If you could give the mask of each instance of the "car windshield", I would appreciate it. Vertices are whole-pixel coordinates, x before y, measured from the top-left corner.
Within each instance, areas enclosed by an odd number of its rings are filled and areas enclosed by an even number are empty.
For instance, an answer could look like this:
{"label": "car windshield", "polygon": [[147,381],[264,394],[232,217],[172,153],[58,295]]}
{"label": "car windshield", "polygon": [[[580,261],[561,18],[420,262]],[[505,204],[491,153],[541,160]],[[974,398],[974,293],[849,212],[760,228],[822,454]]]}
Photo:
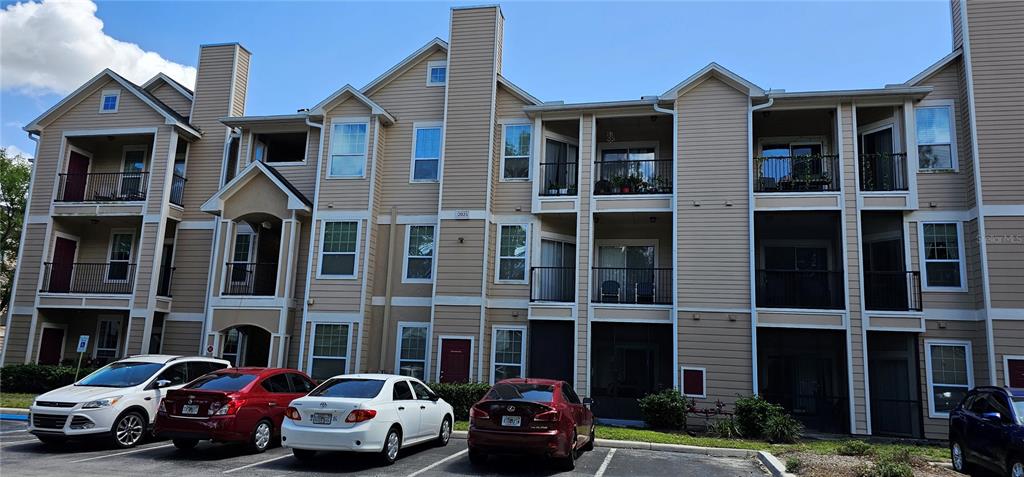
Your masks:
{"label": "car windshield", "polygon": [[1024,426],[1024,397],[1016,397],[1011,399],[1011,402],[1014,408],[1014,412],[1016,416],[1019,425]]}
{"label": "car windshield", "polygon": [[256,379],[256,375],[249,374],[229,373],[219,373],[215,374],[208,374],[197,379],[186,386],[187,389],[192,389],[212,391],[236,391],[240,390],[252,382]]}
{"label": "car windshield", "polygon": [[554,386],[549,384],[509,383],[498,383],[487,393],[486,398],[492,400],[518,400],[536,402],[553,402]]}
{"label": "car windshield", "polygon": [[309,393],[309,396],[336,397],[341,398],[373,398],[379,394],[384,384],[384,380],[364,379],[338,378],[332,378],[319,386]]}
{"label": "car windshield", "polygon": [[75,385],[80,386],[114,387],[119,388],[136,386],[146,381],[162,368],[164,364],[156,363],[123,361],[111,364],[87,376]]}

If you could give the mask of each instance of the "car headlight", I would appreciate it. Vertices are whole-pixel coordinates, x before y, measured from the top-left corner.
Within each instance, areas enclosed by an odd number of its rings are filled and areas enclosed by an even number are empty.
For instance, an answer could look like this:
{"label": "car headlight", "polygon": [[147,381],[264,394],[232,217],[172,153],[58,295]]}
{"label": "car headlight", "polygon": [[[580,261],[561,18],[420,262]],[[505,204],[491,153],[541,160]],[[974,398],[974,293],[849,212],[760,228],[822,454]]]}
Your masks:
{"label": "car headlight", "polygon": [[112,406],[118,402],[121,397],[120,396],[116,397],[108,398],[96,400],[84,403],[81,409],[91,409],[102,408]]}

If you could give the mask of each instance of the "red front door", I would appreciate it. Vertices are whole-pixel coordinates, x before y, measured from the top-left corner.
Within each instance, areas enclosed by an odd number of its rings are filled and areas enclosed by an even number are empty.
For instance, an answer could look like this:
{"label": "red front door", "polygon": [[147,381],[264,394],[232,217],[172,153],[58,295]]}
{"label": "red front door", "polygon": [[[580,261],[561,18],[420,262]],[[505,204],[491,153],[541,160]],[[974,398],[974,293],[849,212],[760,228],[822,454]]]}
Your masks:
{"label": "red front door", "polygon": [[61,353],[61,349],[64,339],[64,330],[59,328],[43,327],[38,360],[38,364],[55,365],[60,363]]}
{"label": "red front door", "polygon": [[77,242],[61,237],[57,237],[55,242],[53,260],[51,267],[49,282],[49,286],[46,291],[58,293],[66,293],[70,291],[75,257],[77,246]]}
{"label": "red front door", "polygon": [[471,341],[467,339],[442,339],[441,349],[440,372],[440,382],[446,383],[469,382],[471,350]]}
{"label": "red front door", "polygon": [[67,201],[80,201],[84,200],[89,164],[90,161],[88,157],[73,151],[71,151],[69,159],[67,173],[63,186],[63,191],[62,200]]}

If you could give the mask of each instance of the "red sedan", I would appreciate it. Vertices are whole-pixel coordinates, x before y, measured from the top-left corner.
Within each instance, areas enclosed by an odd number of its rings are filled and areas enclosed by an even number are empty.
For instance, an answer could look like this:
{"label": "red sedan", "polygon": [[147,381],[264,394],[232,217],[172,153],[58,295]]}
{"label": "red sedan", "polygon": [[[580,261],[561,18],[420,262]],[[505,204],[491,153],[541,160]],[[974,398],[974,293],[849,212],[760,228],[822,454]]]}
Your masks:
{"label": "red sedan", "polygon": [[279,435],[285,411],[291,401],[307,394],[315,385],[307,375],[294,369],[265,368],[228,368],[202,376],[178,390],[169,391],[160,404],[154,430],[158,437],[172,439],[175,446],[185,450],[194,448],[200,439],[217,442],[245,442],[253,452],[264,452]]}
{"label": "red sedan", "polygon": [[574,469],[579,452],[592,450],[594,442],[594,419],[587,400],[581,400],[567,382],[543,379],[517,379],[506,379],[494,385],[484,397],[470,409],[470,424],[468,440],[470,462],[476,465],[485,463],[489,454],[528,454],[543,455],[558,461],[561,467],[567,470]]}

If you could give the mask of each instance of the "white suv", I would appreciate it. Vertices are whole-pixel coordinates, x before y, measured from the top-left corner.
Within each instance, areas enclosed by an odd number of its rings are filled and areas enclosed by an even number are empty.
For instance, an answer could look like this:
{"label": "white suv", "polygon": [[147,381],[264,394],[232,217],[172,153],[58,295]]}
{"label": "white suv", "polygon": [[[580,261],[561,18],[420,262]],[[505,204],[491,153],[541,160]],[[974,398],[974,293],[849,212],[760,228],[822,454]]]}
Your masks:
{"label": "white suv", "polygon": [[167,390],[179,388],[192,380],[210,372],[231,366],[228,361],[210,358],[163,355],[142,355],[131,357],[109,364],[73,384],[37,396],[30,409],[29,431],[45,443],[62,443],[70,437],[109,434],[114,445],[120,448],[133,447],[139,442],[156,417],[158,405]]}

